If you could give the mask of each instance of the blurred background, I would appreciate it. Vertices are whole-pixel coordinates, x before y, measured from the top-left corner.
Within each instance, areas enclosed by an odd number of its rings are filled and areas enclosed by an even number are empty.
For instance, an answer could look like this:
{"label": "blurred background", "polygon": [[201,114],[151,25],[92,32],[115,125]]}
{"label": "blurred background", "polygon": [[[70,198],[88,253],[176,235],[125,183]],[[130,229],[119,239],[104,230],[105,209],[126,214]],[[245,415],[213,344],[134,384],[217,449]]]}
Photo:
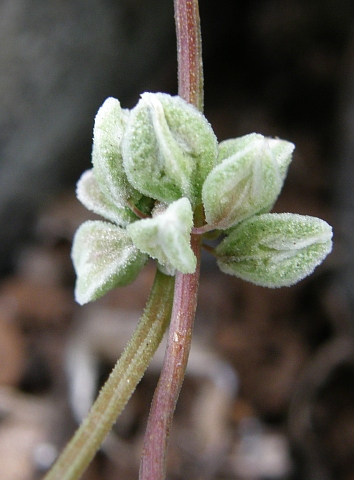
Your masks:
{"label": "blurred background", "polygon": [[[168,461],[168,480],[354,480],[354,346],[353,331],[354,283],[354,3],[350,0],[217,0],[200,1],[205,77],[205,113],[220,140],[254,132],[286,139],[296,144],[294,159],[275,210],[320,216],[334,226],[334,251],[312,276],[291,288],[272,290],[257,287],[219,273],[209,255],[203,259],[199,304],[189,370],[176,412]],[[133,285],[114,291],[93,304],[80,308],[72,298],[75,278],[70,259],[71,240],[76,228],[90,215],[75,199],[75,184],[82,171],[89,167],[94,114],[107,96],[117,97],[125,108],[133,107],[143,91],[177,92],[175,31],[172,0],[2,0],[0,7],[0,474],[2,480],[40,480],[76,427],[126,343],[143,308],[154,273],[154,265],[148,265]],[[128,480],[137,478],[140,452],[149,406],[161,363],[160,352],[84,478],[88,480]]]}

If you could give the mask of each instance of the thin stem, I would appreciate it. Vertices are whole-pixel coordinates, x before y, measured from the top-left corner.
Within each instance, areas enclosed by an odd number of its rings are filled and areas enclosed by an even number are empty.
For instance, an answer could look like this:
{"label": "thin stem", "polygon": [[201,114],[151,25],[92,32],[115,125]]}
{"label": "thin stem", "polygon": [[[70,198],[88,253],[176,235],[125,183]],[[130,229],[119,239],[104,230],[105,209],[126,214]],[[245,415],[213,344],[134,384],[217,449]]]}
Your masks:
{"label": "thin stem", "polygon": [[174,278],[157,271],[154,282],[146,308],[130,341],[102,389],[90,412],[44,480],[77,480],[82,475],[119,415],[122,411],[142,377],[161,340],[170,320],[172,305],[174,282]]}
{"label": "thin stem", "polygon": [[177,272],[176,276],[175,295],[163,367],[152,403],[144,442],[142,460],[140,470],[140,480],[164,480],[166,472],[166,456],[173,416],[180,391],[183,382],[189,354],[196,308],[199,277],[200,255],[200,236],[192,236],[192,247],[198,258],[198,264],[196,272],[188,275]]}
{"label": "thin stem", "polygon": [[215,230],[215,226],[207,224],[204,225],[200,227],[195,227],[192,229],[192,233],[198,235],[202,235],[204,234],[212,231]]}
{"label": "thin stem", "polygon": [[207,244],[203,244],[202,246],[204,250],[213,255],[214,256],[216,256],[215,252],[215,248]]}
{"label": "thin stem", "polygon": [[176,30],[177,42],[178,70],[178,76],[179,94],[183,99],[197,107],[201,111],[203,111],[203,75],[202,52],[200,24],[198,0],[174,0]]}
{"label": "thin stem", "polygon": [[134,213],[140,218],[143,219],[150,218],[150,216],[144,213],[140,210],[139,211],[138,207],[131,202],[128,202],[128,205],[129,207],[132,211]]}
{"label": "thin stem", "polygon": [[[176,278],[173,308],[166,350],[161,375],[153,399],[145,435],[140,471],[140,480],[164,480],[166,472],[166,458],[170,432],[175,408],[183,381],[187,365],[190,348],[197,301],[200,270],[201,236],[191,234],[191,246],[197,258],[197,268],[194,274],[182,274],[177,271]],[[203,108],[203,76],[199,9],[197,0],[174,0],[178,56],[178,68],[179,94],[183,99],[197,107],[201,112]],[[200,227],[203,223],[203,215],[202,208],[197,208],[195,215],[195,226]]]}

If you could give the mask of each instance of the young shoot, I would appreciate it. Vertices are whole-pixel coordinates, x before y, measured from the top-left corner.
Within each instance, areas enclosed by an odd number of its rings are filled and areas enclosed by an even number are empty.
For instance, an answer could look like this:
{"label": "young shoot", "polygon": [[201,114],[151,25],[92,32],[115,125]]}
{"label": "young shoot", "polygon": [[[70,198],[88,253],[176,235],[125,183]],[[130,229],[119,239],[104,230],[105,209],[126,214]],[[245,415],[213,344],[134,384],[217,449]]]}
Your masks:
{"label": "young shoot", "polygon": [[78,183],[77,196],[84,206],[101,216],[102,220],[86,221],[78,230],[73,240],[72,257],[77,276],[75,295],[77,302],[82,305],[97,299],[113,288],[133,282],[150,257],[157,263],[156,277],[146,308],[127,347],[82,425],[48,474],[45,480],[77,480],[83,473],[139,382],[170,323],[164,363],[151,408],[143,450],[140,472],[140,480],[164,480],[166,473],[166,454],[173,415],[187,364],[197,300],[201,248],[204,237],[221,238],[213,253],[221,271],[259,285],[273,288],[293,285],[311,273],[332,250],[332,229],[326,222],[317,218],[287,213],[282,214],[270,213],[281,191],[295,146],[290,142],[253,133],[218,143],[215,133],[202,112],[203,98],[203,82],[198,0],[174,0],[176,21],[178,61],[179,95],[145,92],[132,110],[123,109],[117,99],[108,98],[98,111],[94,126],[92,157],[92,169],[84,173]]}

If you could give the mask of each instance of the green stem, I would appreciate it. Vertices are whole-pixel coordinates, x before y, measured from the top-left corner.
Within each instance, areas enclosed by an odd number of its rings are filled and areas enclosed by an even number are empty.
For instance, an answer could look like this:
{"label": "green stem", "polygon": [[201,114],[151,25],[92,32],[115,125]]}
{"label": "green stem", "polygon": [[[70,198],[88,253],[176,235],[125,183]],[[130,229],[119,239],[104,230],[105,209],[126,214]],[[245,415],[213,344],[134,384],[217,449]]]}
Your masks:
{"label": "green stem", "polygon": [[126,348],[99,394],[87,417],[77,431],[72,439],[47,475],[44,480],[77,480],[82,475],[119,415],[121,413],[143,375],[161,341],[170,319],[172,305],[174,282],[174,278],[157,271],[151,293],[146,308],[130,341]]}

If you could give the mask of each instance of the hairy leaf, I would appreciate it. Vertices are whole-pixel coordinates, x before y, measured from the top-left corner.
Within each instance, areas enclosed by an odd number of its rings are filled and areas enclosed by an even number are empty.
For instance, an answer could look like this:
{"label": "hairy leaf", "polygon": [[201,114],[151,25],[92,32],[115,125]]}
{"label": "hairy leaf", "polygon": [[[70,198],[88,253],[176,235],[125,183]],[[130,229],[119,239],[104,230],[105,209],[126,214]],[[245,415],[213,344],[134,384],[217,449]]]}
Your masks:
{"label": "hairy leaf", "polygon": [[219,245],[216,249],[219,268],[224,272],[262,286],[273,287],[289,286],[296,283],[311,273],[321,263],[331,250],[332,246],[332,229],[326,222],[314,217],[286,213],[282,214],[264,214],[247,219],[234,228],[231,232]]}

